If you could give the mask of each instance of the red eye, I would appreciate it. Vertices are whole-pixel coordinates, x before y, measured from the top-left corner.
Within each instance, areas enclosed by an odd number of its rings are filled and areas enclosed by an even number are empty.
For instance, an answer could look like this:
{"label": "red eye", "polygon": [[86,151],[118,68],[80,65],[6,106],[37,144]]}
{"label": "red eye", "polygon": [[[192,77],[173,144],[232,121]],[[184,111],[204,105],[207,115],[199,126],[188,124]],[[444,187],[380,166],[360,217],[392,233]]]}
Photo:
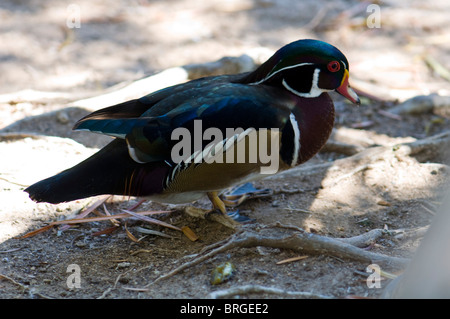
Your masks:
{"label": "red eye", "polygon": [[336,72],[340,70],[340,63],[337,61],[333,61],[328,63],[327,67],[330,72]]}

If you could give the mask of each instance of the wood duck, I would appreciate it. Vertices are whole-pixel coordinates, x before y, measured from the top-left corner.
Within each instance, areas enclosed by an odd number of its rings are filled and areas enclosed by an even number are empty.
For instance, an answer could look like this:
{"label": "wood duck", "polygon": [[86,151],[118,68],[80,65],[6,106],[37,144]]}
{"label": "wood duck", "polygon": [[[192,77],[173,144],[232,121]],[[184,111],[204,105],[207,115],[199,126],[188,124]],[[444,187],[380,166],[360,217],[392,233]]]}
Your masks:
{"label": "wood duck", "polygon": [[[97,153],[75,166],[24,189],[35,202],[59,203],[104,194],[112,194],[142,197],[164,203],[188,203],[197,200],[206,194],[212,202],[214,209],[226,214],[226,207],[218,196],[231,186],[255,180],[290,168],[303,163],[316,154],[327,141],[334,123],[334,105],[327,92],[336,91],[354,103],[359,104],[359,97],[349,86],[349,64],[345,56],[335,47],[322,41],[306,39],[297,41],[284,46],[253,72],[201,78],[163,89],[140,98],[95,111],[78,121],[74,126],[74,130],[86,130],[117,137]],[[270,155],[272,171],[267,169],[269,165],[262,155],[264,149]],[[184,133],[192,134],[191,140],[180,140]]]}

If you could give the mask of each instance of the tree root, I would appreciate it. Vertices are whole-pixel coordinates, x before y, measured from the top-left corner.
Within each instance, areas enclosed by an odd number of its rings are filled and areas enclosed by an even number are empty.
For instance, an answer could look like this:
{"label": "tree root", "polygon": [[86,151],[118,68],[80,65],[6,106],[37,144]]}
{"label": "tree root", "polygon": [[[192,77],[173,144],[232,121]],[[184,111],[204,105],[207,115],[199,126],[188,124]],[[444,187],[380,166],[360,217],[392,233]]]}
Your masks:
{"label": "tree root", "polygon": [[317,255],[328,255],[337,257],[341,259],[348,259],[370,264],[375,263],[383,267],[402,268],[406,267],[409,259],[388,256],[358,248],[374,241],[387,231],[376,229],[366,234],[346,239],[338,238],[330,238],[323,236],[306,232],[301,229],[294,226],[282,225],[278,223],[273,227],[267,227],[259,232],[252,230],[241,230],[226,240],[203,249],[201,253],[192,260],[183,264],[170,272],[157,278],[146,286],[147,287],[161,281],[169,278],[181,272],[190,267],[194,266],[211,258],[216,255],[235,248],[248,248],[260,246],[298,251],[302,253]]}
{"label": "tree root", "polygon": [[441,96],[437,94],[431,94],[429,95],[422,95],[416,96],[407,100],[400,104],[390,109],[389,112],[396,114],[414,114],[416,115],[434,111],[441,109],[448,108],[450,105],[450,96]]}
{"label": "tree root", "polygon": [[222,290],[218,290],[210,293],[208,297],[212,299],[227,298],[231,298],[238,295],[257,294],[268,294],[281,296],[286,297],[299,297],[303,298],[326,299],[330,299],[335,297],[325,295],[315,294],[310,292],[296,291],[288,291],[276,288],[263,286],[259,285],[244,285]]}
{"label": "tree root", "polygon": [[[331,169],[342,172],[341,178],[347,177],[364,170],[372,168],[377,161],[384,161],[390,157],[406,157],[415,156],[421,162],[425,162],[440,157],[444,158],[448,155],[450,148],[450,130],[446,132],[412,142],[400,143],[396,145],[391,145],[371,147],[367,148],[360,152],[354,155],[333,161],[314,165],[302,165],[269,177],[266,179],[275,180],[284,180],[286,176],[295,177],[302,177],[316,175],[322,175]],[[443,169],[450,169],[447,165],[438,163],[437,165]],[[347,168],[351,168],[350,172]]]}
{"label": "tree root", "polygon": [[406,156],[413,156],[419,158],[420,161],[423,162],[433,159],[437,157],[446,157],[449,155],[450,143],[450,130],[424,139],[418,140],[414,142],[401,144],[397,146],[394,150],[399,154]]}
{"label": "tree root", "polygon": [[373,243],[385,233],[386,233],[386,231],[382,229],[374,229],[367,232],[365,233],[360,235],[348,238],[336,238],[336,241],[337,240],[350,245],[361,248],[366,247]]}

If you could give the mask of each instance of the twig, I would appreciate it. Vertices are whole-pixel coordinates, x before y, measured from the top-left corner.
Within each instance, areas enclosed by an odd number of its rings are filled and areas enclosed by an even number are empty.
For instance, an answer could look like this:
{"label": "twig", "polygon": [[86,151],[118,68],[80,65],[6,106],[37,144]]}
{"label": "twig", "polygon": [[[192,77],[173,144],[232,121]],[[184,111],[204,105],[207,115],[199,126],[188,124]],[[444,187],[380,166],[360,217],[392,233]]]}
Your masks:
{"label": "twig", "polygon": [[442,65],[442,64],[432,57],[428,55],[427,55],[423,58],[427,65],[442,78],[448,81],[450,81],[450,71]]}
{"label": "twig", "polygon": [[284,209],[286,210],[298,212],[307,214],[311,214],[312,213],[311,211],[299,208],[295,208],[285,207]]}
{"label": "twig", "polygon": [[281,265],[287,263],[289,263],[301,260],[308,258],[307,254],[302,256],[298,256],[286,259],[276,262],[277,265]]}
{"label": "twig", "polygon": [[294,230],[298,232],[305,233],[306,231],[304,229],[294,225],[288,224],[289,225],[283,224],[281,224],[278,220],[275,224],[267,226],[270,227],[276,227],[286,229]]}
{"label": "twig", "polygon": [[27,187],[30,185],[26,185],[11,181],[5,178],[1,177],[0,176],[0,180],[3,180],[11,184],[12,184],[22,187]]}
{"label": "twig", "polygon": [[397,114],[395,114],[382,110],[378,110],[378,113],[381,115],[389,118],[392,119],[399,121],[402,121],[403,119],[402,117]]}
{"label": "twig", "polygon": [[352,89],[356,92],[358,96],[362,96],[374,101],[381,102],[387,102],[387,100],[381,97],[384,94],[380,94],[374,95],[369,93],[362,89],[357,87],[353,82],[352,85]]}
{"label": "twig", "polygon": [[136,273],[149,268],[152,266],[145,266],[138,269],[134,269],[134,268],[128,270],[123,273],[122,273],[117,276],[113,286],[111,287],[109,287],[102,293],[103,294],[96,299],[105,299],[108,294],[112,291],[116,289],[117,289],[117,285],[119,281],[122,277],[123,276],[133,271]]}
{"label": "twig", "polygon": [[134,212],[127,210],[123,209],[121,210],[125,212],[128,214],[136,218],[150,223],[155,224],[169,228],[180,231],[182,230],[178,227],[153,218],[148,217],[143,215],[143,212],[138,213],[134,213]]}
{"label": "twig", "polygon": [[140,233],[152,235],[159,236],[171,239],[175,238],[174,237],[159,231],[154,230],[145,228],[143,227],[135,226],[137,227],[134,227],[135,230]]}
{"label": "twig", "polygon": [[20,250],[24,247],[18,247],[20,248],[15,248],[7,250],[1,251],[0,252],[1,253],[8,253]]}
{"label": "twig", "polygon": [[1,274],[0,275],[0,280],[3,279],[5,279],[9,281],[15,285],[19,286],[22,290],[34,295],[38,296],[44,299],[53,299],[53,298],[42,294],[37,292],[34,292],[33,289],[28,286],[25,285],[18,282],[12,278],[8,276]]}
{"label": "twig", "polygon": [[[226,239],[212,244],[208,246],[202,248],[201,251],[197,254],[191,256],[196,257],[205,253],[212,250],[222,246],[228,242],[229,242],[230,238],[226,238]],[[243,229],[239,229],[234,235],[234,236],[238,236],[238,235],[243,233],[244,231]]]}
{"label": "twig", "polygon": [[280,189],[276,189],[272,191],[272,195],[281,194],[291,194],[302,193],[306,191],[297,187],[295,187],[291,189],[289,189],[283,186],[281,186]]}
{"label": "twig", "polygon": [[258,285],[246,285],[242,286],[234,287],[227,289],[214,291],[207,296],[212,299],[227,298],[231,298],[238,295],[257,294],[270,294],[282,296],[293,297],[313,298],[320,299],[331,299],[334,297],[309,292],[297,291],[288,291],[277,288]]}
{"label": "twig", "polygon": [[342,181],[359,173],[368,169],[372,169],[377,166],[382,166],[381,162],[380,164],[365,164],[358,167],[354,169],[348,173],[340,176],[336,179],[334,179],[332,184],[330,185],[324,185],[325,187],[334,186],[341,182]]}
{"label": "twig", "polygon": [[434,216],[436,213],[424,205],[423,204],[421,205],[426,212]]}
{"label": "twig", "polygon": [[0,279],[5,279],[16,285],[20,287],[24,290],[26,290],[30,288],[18,282],[12,278],[8,276],[1,274],[0,275]]}
{"label": "twig", "polygon": [[122,214],[117,214],[109,216],[104,216],[84,218],[80,218],[64,220],[51,222],[51,223],[36,230],[27,233],[17,238],[22,239],[31,237],[48,230],[52,228],[57,225],[64,225],[64,226],[72,224],[86,223],[114,219],[129,218],[133,216],[148,222],[156,224],[177,230],[182,230],[177,227],[163,222],[152,218],[147,218],[143,215],[155,214],[168,213],[172,211],[144,211],[137,213],[131,213],[127,212]]}

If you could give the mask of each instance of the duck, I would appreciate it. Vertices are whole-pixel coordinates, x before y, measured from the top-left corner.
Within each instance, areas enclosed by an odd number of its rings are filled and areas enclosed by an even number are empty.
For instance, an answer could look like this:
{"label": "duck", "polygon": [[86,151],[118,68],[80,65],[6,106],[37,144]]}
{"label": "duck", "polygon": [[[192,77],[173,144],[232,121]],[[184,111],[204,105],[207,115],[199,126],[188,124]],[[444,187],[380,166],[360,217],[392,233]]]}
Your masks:
{"label": "duck", "polygon": [[319,40],[301,39],[284,46],[252,72],[204,77],[156,91],[142,97],[97,110],[76,122],[73,129],[103,134],[115,137],[112,141],[93,155],[78,164],[55,175],[37,182],[24,190],[33,201],[57,204],[99,195],[126,195],[169,204],[193,203],[206,195],[212,203],[212,210],[227,215],[227,209],[219,196],[231,187],[258,180],[302,164],[310,159],[324,146],[332,131],[335,115],[334,103],[328,92],[335,91],[357,106],[361,101],[349,84],[349,63],[343,53],[333,45]]}

